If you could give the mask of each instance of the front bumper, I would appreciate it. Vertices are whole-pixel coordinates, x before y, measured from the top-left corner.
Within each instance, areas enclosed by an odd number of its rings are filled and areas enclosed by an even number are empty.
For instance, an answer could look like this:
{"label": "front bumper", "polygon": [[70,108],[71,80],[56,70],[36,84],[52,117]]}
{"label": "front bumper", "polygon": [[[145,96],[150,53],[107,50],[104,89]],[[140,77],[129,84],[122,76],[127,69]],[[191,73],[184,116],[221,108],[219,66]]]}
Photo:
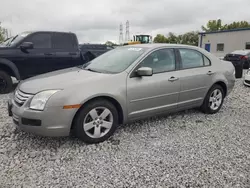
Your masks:
{"label": "front bumper", "polygon": [[244,80],[243,84],[244,82],[244,85],[249,86],[250,86],[250,75],[246,74]]}
{"label": "front bumper", "polygon": [[38,111],[32,110],[27,107],[24,106],[20,107],[15,103],[13,99],[8,101],[8,110],[9,116],[12,116],[13,121],[17,126],[20,129],[26,132],[29,132],[37,135],[44,136],[54,137],[65,136],[69,136],[71,128],[72,121],[76,112],[76,109],[64,109],[61,107],[48,107],[43,111]]}

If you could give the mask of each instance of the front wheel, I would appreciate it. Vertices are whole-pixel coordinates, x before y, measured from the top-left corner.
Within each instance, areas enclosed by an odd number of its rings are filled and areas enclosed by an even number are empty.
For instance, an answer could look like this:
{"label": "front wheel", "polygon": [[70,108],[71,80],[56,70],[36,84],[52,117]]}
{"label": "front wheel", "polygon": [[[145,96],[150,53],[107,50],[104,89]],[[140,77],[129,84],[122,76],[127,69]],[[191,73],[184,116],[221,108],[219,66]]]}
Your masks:
{"label": "front wheel", "polygon": [[212,86],[212,87],[208,92],[201,107],[201,109],[204,113],[209,114],[213,114],[218,112],[222,106],[222,105],[224,101],[225,94],[223,88],[219,85],[215,84],[217,85]]}
{"label": "front wheel", "polygon": [[102,142],[108,139],[115,131],[118,125],[118,113],[114,105],[110,102],[106,100],[94,100],[84,106],[77,115],[73,126],[73,132],[75,136],[87,143],[97,143]]}
{"label": "front wheel", "polygon": [[0,94],[5,94],[10,92],[13,86],[13,83],[10,75],[9,75],[5,72],[4,71],[0,71]]}

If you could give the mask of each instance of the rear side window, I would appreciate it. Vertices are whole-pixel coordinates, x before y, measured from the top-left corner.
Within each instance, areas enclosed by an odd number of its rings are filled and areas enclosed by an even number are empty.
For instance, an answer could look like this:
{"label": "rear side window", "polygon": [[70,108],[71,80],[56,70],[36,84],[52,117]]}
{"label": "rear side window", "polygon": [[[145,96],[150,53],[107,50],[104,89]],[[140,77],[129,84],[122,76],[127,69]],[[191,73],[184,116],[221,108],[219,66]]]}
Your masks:
{"label": "rear side window", "polygon": [[34,34],[29,37],[28,38],[26,42],[32,42],[34,46],[35,49],[50,48],[52,47],[51,36],[51,34],[49,33],[37,33],[35,34]]}
{"label": "rear side window", "polygon": [[78,45],[76,40],[74,36],[74,35],[69,34],[65,33],[55,33],[53,36],[52,40],[53,44],[53,48],[60,49],[67,49],[78,48]]}
{"label": "rear side window", "polygon": [[182,62],[182,69],[195,68],[200,67],[207,66],[211,65],[211,61],[205,56],[201,53],[195,50],[189,49],[179,49]]}

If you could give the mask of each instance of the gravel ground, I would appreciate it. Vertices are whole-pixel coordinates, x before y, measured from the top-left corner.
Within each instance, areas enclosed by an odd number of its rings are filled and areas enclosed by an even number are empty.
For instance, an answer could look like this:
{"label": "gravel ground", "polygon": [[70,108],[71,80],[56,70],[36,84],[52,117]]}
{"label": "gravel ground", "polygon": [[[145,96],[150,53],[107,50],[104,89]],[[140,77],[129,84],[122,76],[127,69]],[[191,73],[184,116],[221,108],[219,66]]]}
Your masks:
{"label": "gravel ground", "polygon": [[191,110],[159,118],[152,118],[119,128],[113,138],[106,142],[96,145],[86,145],[78,140],[71,138],[44,138],[28,134],[17,130],[7,115],[6,106],[7,95],[0,95],[0,187],[6,188],[11,187],[88,187],[168,187],[250,187],[250,109],[250,88],[244,87],[239,78],[233,91],[225,101],[224,105],[220,112],[214,115],[207,115],[195,110]]}

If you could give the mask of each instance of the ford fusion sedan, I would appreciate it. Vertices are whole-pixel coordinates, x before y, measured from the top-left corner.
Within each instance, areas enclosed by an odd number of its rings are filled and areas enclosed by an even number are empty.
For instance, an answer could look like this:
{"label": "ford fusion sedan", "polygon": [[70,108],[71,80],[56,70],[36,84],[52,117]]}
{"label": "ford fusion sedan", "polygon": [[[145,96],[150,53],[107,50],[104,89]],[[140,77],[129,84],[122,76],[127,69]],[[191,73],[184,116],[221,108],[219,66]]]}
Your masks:
{"label": "ford fusion sedan", "polygon": [[82,140],[87,143],[96,143],[104,141],[113,135],[118,125],[127,123],[147,117],[199,107],[203,113],[212,114],[218,112],[222,106],[224,99],[232,90],[235,84],[234,67],[230,62],[222,61],[208,52],[200,48],[186,45],[162,44],[140,44],[120,47],[107,52],[81,67],[70,68],[41,75],[22,81],[18,86],[14,93],[13,97],[8,103],[9,114],[12,116],[14,122],[21,130],[44,136],[67,136],[73,134]]}

